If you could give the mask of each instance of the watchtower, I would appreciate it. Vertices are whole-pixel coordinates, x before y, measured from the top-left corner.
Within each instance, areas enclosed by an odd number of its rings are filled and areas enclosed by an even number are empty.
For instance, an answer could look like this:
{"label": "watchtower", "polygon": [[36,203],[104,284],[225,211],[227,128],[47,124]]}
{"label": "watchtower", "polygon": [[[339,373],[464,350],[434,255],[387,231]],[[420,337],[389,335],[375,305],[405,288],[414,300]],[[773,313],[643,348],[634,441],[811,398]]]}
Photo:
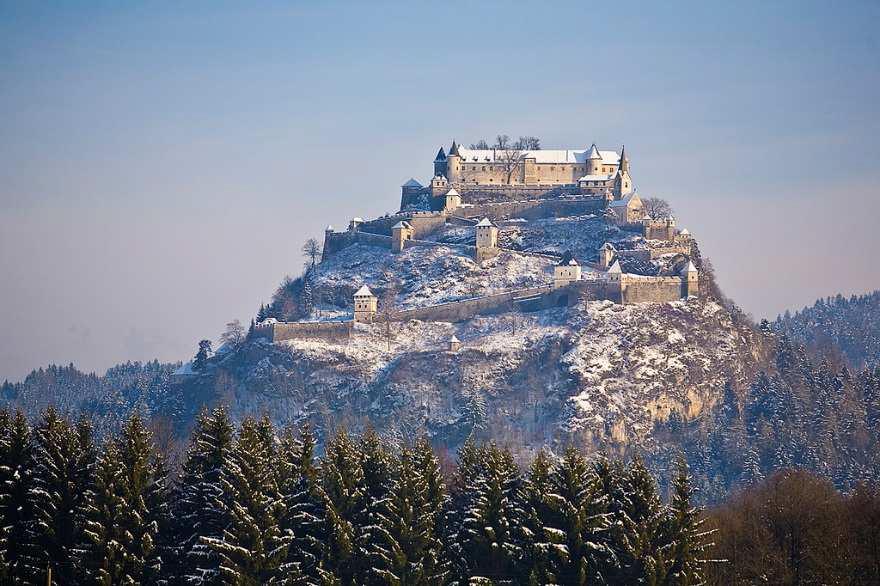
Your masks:
{"label": "watchtower", "polygon": [[484,217],[475,227],[476,235],[476,254],[475,259],[479,262],[495,256],[500,252],[498,245],[498,228],[489,219]]}
{"label": "watchtower", "polygon": [[378,299],[371,291],[368,286],[364,285],[354,294],[354,322],[370,322],[374,321],[378,307]]}

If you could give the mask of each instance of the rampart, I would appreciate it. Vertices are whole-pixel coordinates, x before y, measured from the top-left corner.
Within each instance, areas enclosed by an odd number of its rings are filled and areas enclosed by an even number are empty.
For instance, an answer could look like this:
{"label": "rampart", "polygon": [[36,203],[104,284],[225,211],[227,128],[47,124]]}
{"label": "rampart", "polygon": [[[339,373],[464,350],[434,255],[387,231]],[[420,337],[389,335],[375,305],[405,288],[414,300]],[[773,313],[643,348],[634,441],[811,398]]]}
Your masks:
{"label": "rampart", "polygon": [[332,322],[279,322],[255,327],[255,333],[274,342],[293,339],[314,338],[329,340],[349,339],[353,325],[353,321],[334,321]]}
{"label": "rampart", "polygon": [[593,213],[600,213],[604,208],[605,203],[602,198],[580,197],[569,199],[540,199],[478,204],[460,207],[456,211],[456,215],[465,218],[488,217],[494,220],[508,219],[514,217],[521,217],[527,219],[537,219],[551,217],[560,217]]}
{"label": "rampart", "polygon": [[664,277],[623,274],[620,279],[621,302],[625,304],[632,303],[657,302],[667,302],[676,300],[686,296],[685,292],[686,282],[682,277]]}

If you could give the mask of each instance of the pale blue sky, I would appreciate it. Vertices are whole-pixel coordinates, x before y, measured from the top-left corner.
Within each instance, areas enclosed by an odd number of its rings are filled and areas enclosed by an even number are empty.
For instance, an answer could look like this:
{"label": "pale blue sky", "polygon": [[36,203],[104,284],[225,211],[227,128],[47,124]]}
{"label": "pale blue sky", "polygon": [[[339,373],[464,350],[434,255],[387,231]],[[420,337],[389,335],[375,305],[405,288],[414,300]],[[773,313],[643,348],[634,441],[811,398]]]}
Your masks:
{"label": "pale blue sky", "polygon": [[626,143],[639,191],[668,198],[714,262],[723,288],[757,318],[803,305],[820,296],[880,289],[878,220],[880,216],[878,3],[761,2],[757,3],[419,3],[52,3],[0,2],[0,378],[18,378],[34,367],[57,361],[100,370],[120,360],[188,359],[201,337],[215,337],[232,317],[246,322],[284,276],[301,270],[300,244],[328,224],[343,226],[352,215],[369,216],[397,209],[400,184],[411,176],[427,180],[438,145],[509,133],[538,135],[546,147],[619,146]]}

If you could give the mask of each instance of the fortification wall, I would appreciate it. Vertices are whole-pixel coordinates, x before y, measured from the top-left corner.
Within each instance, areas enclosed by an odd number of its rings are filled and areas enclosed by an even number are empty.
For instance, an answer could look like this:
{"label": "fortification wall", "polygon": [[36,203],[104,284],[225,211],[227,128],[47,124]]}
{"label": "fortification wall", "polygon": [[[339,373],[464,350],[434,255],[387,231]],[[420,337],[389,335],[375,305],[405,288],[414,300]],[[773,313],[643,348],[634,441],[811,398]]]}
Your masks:
{"label": "fortification wall", "polygon": [[683,297],[684,280],[679,277],[649,277],[624,274],[620,281],[622,303],[665,302],[677,300]]}
{"label": "fortification wall", "polygon": [[548,185],[540,186],[506,185],[502,184],[496,185],[477,185],[461,183],[455,183],[451,185],[460,193],[464,202],[476,204],[509,201],[515,199],[539,199],[556,198],[571,195],[579,195],[581,190],[575,185]]}
{"label": "fortification wall", "polygon": [[517,290],[476,298],[446,303],[433,306],[399,311],[392,315],[393,321],[405,321],[410,320],[458,322],[473,318],[475,315],[494,313],[508,309],[516,300],[544,294],[548,294],[552,292],[550,285]]}
{"label": "fortification wall", "polygon": [[271,340],[275,342],[284,340],[313,338],[335,340],[348,338],[352,329],[352,321],[345,321],[343,322],[279,322],[272,325],[272,335]]}
{"label": "fortification wall", "polygon": [[356,232],[325,232],[324,246],[323,248],[322,259],[326,259],[340,250],[357,243],[387,248],[390,250],[391,246],[391,236],[358,231]]}
{"label": "fortification wall", "polygon": [[494,220],[508,219],[514,217],[521,217],[527,219],[536,219],[548,217],[557,217],[601,212],[605,204],[603,198],[578,198],[576,199],[539,199],[480,204],[456,209],[456,215],[464,218],[479,217],[488,217]]}

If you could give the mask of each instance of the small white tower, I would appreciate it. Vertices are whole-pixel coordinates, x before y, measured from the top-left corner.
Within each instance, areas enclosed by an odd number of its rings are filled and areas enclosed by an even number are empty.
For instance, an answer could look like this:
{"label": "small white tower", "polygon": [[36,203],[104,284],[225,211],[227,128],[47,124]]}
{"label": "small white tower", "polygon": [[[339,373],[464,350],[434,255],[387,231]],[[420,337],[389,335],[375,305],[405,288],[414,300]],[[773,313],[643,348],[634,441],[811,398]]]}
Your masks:
{"label": "small white tower", "polygon": [[616,257],[616,250],[612,244],[606,242],[599,250],[598,257],[598,265],[601,270],[608,270]]}
{"label": "small white tower", "polygon": [[495,256],[499,253],[498,244],[498,228],[489,219],[484,217],[475,227],[476,237],[476,254],[475,259],[479,262]]}
{"label": "small white tower", "polygon": [[373,322],[377,313],[378,299],[366,285],[363,285],[354,295],[354,322]]}
{"label": "small white tower", "polygon": [[414,229],[407,221],[400,221],[392,227],[392,239],[391,246],[392,252],[399,253],[405,248],[405,241],[412,239],[414,235]]}
{"label": "small white tower", "polygon": [[454,335],[449,339],[448,346],[448,352],[458,352],[461,348],[461,341]]}
{"label": "small white tower", "polygon": [[683,296],[699,296],[699,274],[697,269],[693,262],[689,261],[682,271],[683,283]]}
{"label": "small white tower", "polygon": [[593,143],[587,155],[587,175],[599,175],[601,171],[602,159],[601,155],[595,143]]}

